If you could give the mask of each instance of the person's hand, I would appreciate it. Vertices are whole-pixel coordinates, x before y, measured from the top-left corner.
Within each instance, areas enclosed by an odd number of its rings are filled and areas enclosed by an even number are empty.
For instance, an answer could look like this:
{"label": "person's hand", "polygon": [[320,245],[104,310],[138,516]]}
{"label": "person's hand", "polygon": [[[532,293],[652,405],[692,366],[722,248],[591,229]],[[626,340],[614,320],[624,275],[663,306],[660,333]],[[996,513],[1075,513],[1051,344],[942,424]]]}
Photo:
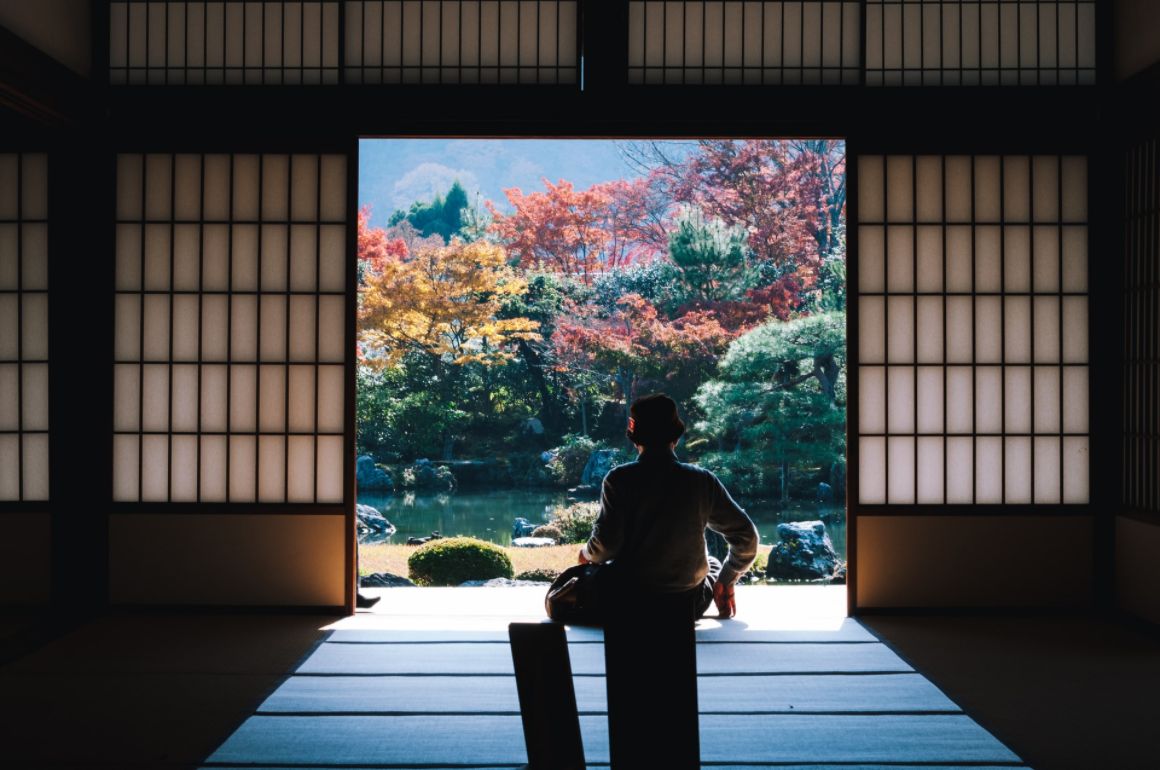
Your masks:
{"label": "person's hand", "polygon": [[719,582],[714,585],[714,599],[718,612],[719,617],[724,618],[731,618],[735,616],[736,612],[736,603],[733,585]]}
{"label": "person's hand", "polygon": [[586,556],[583,546],[578,553],[578,564],[582,565],[590,563],[590,560]]}

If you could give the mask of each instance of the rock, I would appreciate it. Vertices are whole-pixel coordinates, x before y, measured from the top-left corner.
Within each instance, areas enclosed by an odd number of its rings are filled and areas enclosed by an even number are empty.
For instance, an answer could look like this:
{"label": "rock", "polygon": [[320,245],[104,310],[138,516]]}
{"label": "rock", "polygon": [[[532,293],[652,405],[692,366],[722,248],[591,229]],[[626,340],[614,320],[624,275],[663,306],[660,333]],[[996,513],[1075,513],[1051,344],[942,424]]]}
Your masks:
{"label": "rock", "polygon": [[728,544],[723,536],[719,533],[706,527],[705,532],[705,537],[708,553],[723,563],[728,555]]}
{"label": "rock", "polygon": [[540,453],[540,459],[542,463],[546,465],[552,461],[556,456],[556,452],[551,450],[545,450]]}
{"label": "rock", "polygon": [[779,524],[777,528],[779,539],[770,552],[766,574],[768,578],[783,580],[832,580],[840,567],[844,576],[844,566],[834,549],[823,522],[815,520]]}
{"label": "rock", "polygon": [[616,465],[617,450],[612,449],[597,449],[590,454],[581,477],[581,484],[599,489],[609,470]]}
{"label": "rock", "polygon": [[461,583],[459,587],[545,587],[551,584],[547,582],[517,580],[506,578],[495,578],[488,580],[472,580]]}
{"label": "rock", "polygon": [[455,476],[447,466],[443,464],[436,466],[427,458],[420,458],[412,465],[403,469],[403,486],[419,490],[438,491],[452,491],[456,489],[457,483]]}
{"label": "rock", "polygon": [[513,523],[512,536],[512,540],[531,536],[537,525],[530,522],[525,518],[521,517],[517,517]]}
{"label": "rock", "polygon": [[530,417],[524,423],[523,429],[526,433],[537,436],[541,436],[544,435],[545,431],[542,421],[536,417]]}
{"label": "rock", "polygon": [[567,502],[573,502],[584,501],[597,499],[600,494],[600,486],[580,485],[567,489]]}
{"label": "rock", "polygon": [[360,528],[364,528],[369,531],[388,536],[395,533],[396,529],[378,510],[371,506],[360,504],[356,504],[356,513]]}
{"label": "rock", "polygon": [[429,537],[409,537],[407,540],[406,545],[422,545],[433,540],[443,539],[443,536],[437,531],[433,531]]}
{"label": "rock", "polygon": [[373,573],[360,577],[360,586],[365,587],[412,587],[416,585],[408,578],[390,573]]}
{"label": "rock", "polygon": [[374,458],[368,455],[364,455],[357,458],[356,465],[356,476],[357,486],[359,490],[380,492],[393,490],[393,481],[390,475],[375,464]]}
{"label": "rock", "polygon": [[824,482],[820,482],[817,487],[816,497],[816,501],[820,503],[833,503],[834,497],[834,491],[831,485]]}
{"label": "rock", "polygon": [[556,541],[552,538],[542,537],[520,537],[512,539],[512,546],[523,548],[530,548],[550,546],[556,545]]}

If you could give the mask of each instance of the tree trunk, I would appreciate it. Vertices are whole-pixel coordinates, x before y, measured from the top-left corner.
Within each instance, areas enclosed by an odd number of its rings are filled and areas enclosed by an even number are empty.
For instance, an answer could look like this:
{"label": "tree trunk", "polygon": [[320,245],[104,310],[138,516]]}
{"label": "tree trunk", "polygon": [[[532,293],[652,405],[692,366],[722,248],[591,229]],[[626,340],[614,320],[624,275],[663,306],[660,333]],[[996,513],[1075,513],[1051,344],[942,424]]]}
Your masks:
{"label": "tree trunk", "polygon": [[443,440],[442,459],[448,461],[453,459],[454,438],[450,430],[443,433]]}
{"label": "tree trunk", "polygon": [[582,398],[580,403],[582,435],[587,436],[589,432],[588,427],[587,402],[586,398]]}
{"label": "tree trunk", "polygon": [[542,369],[542,359],[533,346],[529,344],[527,340],[519,340],[518,345],[521,356],[527,364],[528,372],[541,398],[541,407],[540,418],[546,428],[553,433],[558,432],[560,428],[560,415]]}

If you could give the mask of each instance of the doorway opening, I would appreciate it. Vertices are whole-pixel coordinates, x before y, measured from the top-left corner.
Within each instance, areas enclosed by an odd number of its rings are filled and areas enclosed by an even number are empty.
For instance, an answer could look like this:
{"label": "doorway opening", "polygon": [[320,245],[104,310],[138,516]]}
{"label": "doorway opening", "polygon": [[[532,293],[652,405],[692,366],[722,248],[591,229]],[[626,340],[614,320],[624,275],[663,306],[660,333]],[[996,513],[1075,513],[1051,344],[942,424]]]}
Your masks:
{"label": "doorway opening", "polygon": [[[638,396],[665,391],[678,402],[687,428],[676,454],[715,472],[757,525],[763,544],[745,583],[844,582],[846,554],[846,143],[830,139],[678,139],[634,140],[455,138],[451,139],[362,139],[359,146],[357,449],[360,583],[371,586],[403,585],[405,580],[451,585],[500,577],[543,582],[573,564],[598,512],[601,479],[610,468],[636,456],[625,434],[628,404]],[[420,541],[458,536],[484,541],[477,576],[452,568],[434,577],[414,565]],[[709,533],[710,551],[725,548]]]}

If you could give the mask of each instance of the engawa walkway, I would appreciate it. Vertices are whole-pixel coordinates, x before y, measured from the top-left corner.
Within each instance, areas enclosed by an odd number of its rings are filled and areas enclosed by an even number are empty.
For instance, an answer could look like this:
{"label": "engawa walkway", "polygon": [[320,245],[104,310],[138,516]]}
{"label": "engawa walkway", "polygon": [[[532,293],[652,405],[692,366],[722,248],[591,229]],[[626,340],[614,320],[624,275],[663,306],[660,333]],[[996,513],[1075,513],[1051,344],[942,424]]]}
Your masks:
{"label": "engawa walkway", "polygon": [[[386,589],[376,610],[336,622],[327,637],[205,763],[206,767],[391,768],[515,768],[526,760],[507,634],[507,623],[542,619],[542,589],[472,589]],[[937,688],[852,619],[844,618],[845,590],[839,587],[743,587],[738,590],[739,617],[731,621],[703,620],[697,630],[702,759],[706,766],[803,768],[1022,767],[1021,760],[946,698]],[[573,628],[568,635],[586,753],[590,766],[608,762],[601,635],[598,630]]]}

